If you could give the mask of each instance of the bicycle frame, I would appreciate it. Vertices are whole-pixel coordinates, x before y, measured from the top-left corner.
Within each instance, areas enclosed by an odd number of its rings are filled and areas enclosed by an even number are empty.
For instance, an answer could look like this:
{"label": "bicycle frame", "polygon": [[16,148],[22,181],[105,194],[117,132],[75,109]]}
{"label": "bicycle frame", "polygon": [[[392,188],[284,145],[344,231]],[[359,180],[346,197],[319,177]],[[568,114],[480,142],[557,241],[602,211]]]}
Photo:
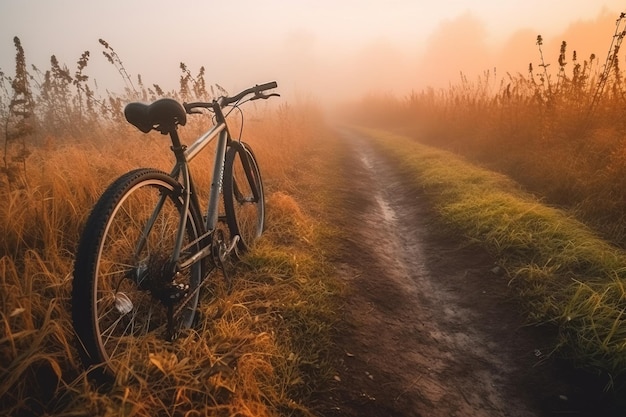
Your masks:
{"label": "bicycle frame", "polygon": [[[218,221],[219,197],[222,190],[226,151],[228,144],[232,141],[222,109],[219,102],[213,101],[213,109],[217,123],[193,142],[189,147],[181,144],[177,131],[173,130],[170,134],[172,144],[171,148],[176,158],[176,162],[170,174],[173,178],[178,179],[183,187],[183,192],[182,196],[183,202],[181,210],[185,215],[181,216],[171,260],[171,264],[176,268],[175,272],[188,268],[201,259],[213,254],[213,241],[212,236],[216,229]],[[198,212],[200,212],[198,199],[189,170],[189,162],[217,138],[217,142],[206,220],[198,240],[191,242],[188,246],[196,245],[198,241],[210,237],[207,244],[202,246],[200,250],[181,263],[179,262],[184,238],[185,225],[188,220],[187,215],[190,205],[194,205]],[[162,195],[152,215],[145,228],[135,253],[140,253],[153,226],[156,218],[167,196]]]}

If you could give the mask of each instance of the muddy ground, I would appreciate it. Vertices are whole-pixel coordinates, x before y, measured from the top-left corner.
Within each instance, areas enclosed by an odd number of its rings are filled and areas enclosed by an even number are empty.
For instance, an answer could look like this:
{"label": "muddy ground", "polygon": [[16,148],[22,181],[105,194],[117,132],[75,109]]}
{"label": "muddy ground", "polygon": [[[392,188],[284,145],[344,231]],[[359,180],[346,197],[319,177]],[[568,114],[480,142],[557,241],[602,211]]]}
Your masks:
{"label": "muddy ground", "polygon": [[334,356],[337,375],[330,391],[320,394],[315,412],[322,416],[447,416],[605,416],[620,415],[595,379],[548,355],[553,345],[553,330],[526,325],[504,276],[495,266],[489,255],[460,238],[446,236],[440,232],[428,202],[419,193],[411,192],[392,164],[374,151],[367,141],[353,133],[341,131],[342,144],[353,152],[346,152],[342,175],[346,177],[342,215],[335,220],[349,233],[335,264],[347,286],[347,293],[337,334]]}

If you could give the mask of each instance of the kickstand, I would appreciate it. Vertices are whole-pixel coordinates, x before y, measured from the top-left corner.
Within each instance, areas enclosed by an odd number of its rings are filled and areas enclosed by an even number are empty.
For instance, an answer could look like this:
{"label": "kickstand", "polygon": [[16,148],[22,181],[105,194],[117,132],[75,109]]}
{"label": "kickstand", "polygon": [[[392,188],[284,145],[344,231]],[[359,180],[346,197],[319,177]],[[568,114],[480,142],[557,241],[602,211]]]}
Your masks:
{"label": "kickstand", "polygon": [[227,267],[227,263],[226,261],[227,255],[223,254],[221,248],[220,249],[220,254],[218,258],[219,266],[219,268],[222,272],[226,286],[227,293],[230,294],[232,290],[232,275],[229,271]]}

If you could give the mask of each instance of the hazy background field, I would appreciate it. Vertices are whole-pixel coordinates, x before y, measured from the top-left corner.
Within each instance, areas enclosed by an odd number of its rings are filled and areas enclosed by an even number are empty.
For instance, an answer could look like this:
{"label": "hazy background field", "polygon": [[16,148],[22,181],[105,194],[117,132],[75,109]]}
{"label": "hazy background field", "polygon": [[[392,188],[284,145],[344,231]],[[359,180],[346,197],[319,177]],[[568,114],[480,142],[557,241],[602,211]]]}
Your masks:
{"label": "hazy background field", "polygon": [[28,54],[28,63],[44,69],[53,53],[61,63],[72,66],[82,51],[92,51],[90,66],[91,83],[97,82],[100,91],[118,91],[124,85],[99,52],[98,38],[103,38],[113,45],[124,61],[127,70],[134,80],[139,72],[147,86],[158,82],[165,90],[177,87],[178,63],[182,61],[195,71],[201,66],[206,66],[208,79],[233,91],[263,80],[277,79],[284,93],[340,98],[366,92],[382,91],[402,94],[428,86],[443,87],[459,81],[461,71],[471,77],[496,67],[499,78],[507,72],[524,72],[529,62],[537,62],[538,57],[534,46],[536,35],[543,34],[547,56],[556,56],[561,40],[566,40],[577,49],[579,56],[605,55],[614,20],[624,3],[619,0],[584,0],[520,1],[474,0],[432,2],[411,0],[325,1],[300,0],[291,2],[242,0],[228,3],[191,1],[174,5],[170,2],[138,0],[131,2],[116,0],[86,5],[76,0],[53,1],[4,1],[0,6],[0,70],[10,75],[14,68],[12,37],[19,36]]}

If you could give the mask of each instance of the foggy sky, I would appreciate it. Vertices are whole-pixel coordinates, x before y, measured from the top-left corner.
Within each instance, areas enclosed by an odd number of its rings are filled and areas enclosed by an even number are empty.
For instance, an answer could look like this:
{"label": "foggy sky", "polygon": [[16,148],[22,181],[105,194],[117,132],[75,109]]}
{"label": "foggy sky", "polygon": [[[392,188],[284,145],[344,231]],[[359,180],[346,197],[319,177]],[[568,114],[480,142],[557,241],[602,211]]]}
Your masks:
{"label": "foggy sky", "polygon": [[402,94],[428,86],[443,87],[459,80],[460,71],[471,78],[495,67],[501,76],[507,71],[525,73],[529,62],[538,63],[536,35],[543,34],[546,60],[555,66],[561,41],[568,41],[568,56],[576,49],[580,60],[585,59],[593,52],[602,60],[606,55],[623,2],[616,0],[552,0],[548,1],[454,0],[425,1],[421,0],[315,0],[283,0],[217,2],[210,0],[189,0],[184,2],[136,0],[112,0],[90,3],[74,0],[0,0],[0,70],[13,76],[15,51],[12,39],[18,35],[26,52],[27,63],[36,65],[43,70],[49,68],[50,55],[54,54],[73,71],[82,51],[89,50],[92,54],[86,73],[97,81],[100,89],[119,90],[123,85],[118,73],[102,55],[98,37],[107,40],[119,54],[128,72],[134,77],[140,73],[146,85],[156,83],[167,89],[176,88],[180,74],[179,63],[184,61],[195,74],[203,64],[208,83],[218,83],[232,92],[249,85],[277,79],[283,92],[342,98],[347,95],[360,95],[372,90]]}

